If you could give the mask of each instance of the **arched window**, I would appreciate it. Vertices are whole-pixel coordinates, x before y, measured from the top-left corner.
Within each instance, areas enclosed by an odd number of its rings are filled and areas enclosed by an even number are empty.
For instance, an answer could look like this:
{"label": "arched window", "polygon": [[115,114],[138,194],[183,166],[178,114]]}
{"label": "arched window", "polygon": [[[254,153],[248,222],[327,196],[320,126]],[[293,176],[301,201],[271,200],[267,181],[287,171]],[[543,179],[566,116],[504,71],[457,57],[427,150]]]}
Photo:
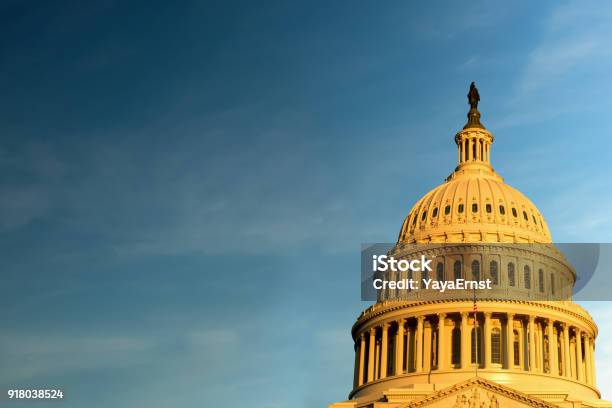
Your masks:
{"label": "arched window", "polygon": [[426,219],[427,215],[427,211],[425,211],[422,213],[421,220],[422,221],[424,221]]}
{"label": "arched window", "polygon": [[530,269],[528,265],[525,265],[524,268],[524,285],[525,289],[531,289],[531,278]]}
{"label": "arched window", "polygon": [[554,273],[551,273],[550,276],[550,283],[551,291],[552,295],[555,295],[555,284]]}
{"label": "arched window", "polygon": [[455,327],[452,331],[452,354],[451,363],[454,365],[459,365],[461,362],[461,332],[459,328]]}
{"label": "arched window", "polygon": [[[408,280],[413,280],[413,272],[414,271],[410,270],[408,272]],[[412,291],[411,286],[408,286],[408,290],[409,292]]]}
{"label": "arched window", "polygon": [[478,211],[478,205],[477,203],[473,203],[472,206],[472,212],[475,213]]}
{"label": "arched window", "polygon": [[464,204],[459,204],[458,207],[458,211],[459,213],[463,213],[464,209]]}
{"label": "arched window", "polygon": [[491,280],[494,285],[498,285],[499,283],[498,264],[496,261],[491,261],[490,264],[490,274]]}
{"label": "arched window", "polygon": [[461,262],[459,261],[455,261],[454,264],[453,268],[454,278],[455,280],[463,278],[462,277],[462,271]]}
{"label": "arched window", "polygon": [[439,281],[444,281],[444,264],[441,262],[439,262],[436,267],[436,279]]}
{"label": "arched window", "polygon": [[515,285],[515,267],[513,263],[511,262],[509,263],[508,264],[508,285],[514,287]]}
{"label": "arched window", "polygon": [[501,332],[499,328],[493,328],[491,332],[491,359],[492,363],[497,364],[501,364]]}
{"label": "arched window", "polygon": [[513,362],[515,366],[521,365],[520,364],[520,345],[519,332],[516,330],[514,330],[514,334],[513,339],[514,337],[513,349],[514,351],[513,356],[514,360]]}
{"label": "arched window", "polygon": [[437,217],[438,213],[438,208],[436,208],[438,207],[434,208],[432,215],[432,217],[435,217],[433,218]]}
{"label": "arched window", "polygon": [[472,263],[471,267],[472,271],[472,279],[475,280],[480,280],[480,265],[479,261],[475,260]]}
{"label": "arched window", "polygon": [[516,218],[518,215],[516,208],[513,207],[512,210],[512,215]]}
{"label": "arched window", "polygon": [[487,213],[491,213],[492,212],[492,208],[491,204],[487,203],[485,207],[485,209]]}
{"label": "arched window", "polygon": [[450,213],[451,207],[450,205],[446,205],[445,208],[444,213],[445,215],[449,215]]}
{"label": "arched window", "polygon": [[539,289],[540,292],[544,292],[544,273],[542,269],[539,269],[538,273]]}
{"label": "arched window", "polygon": [[505,207],[502,205],[499,206],[499,211],[501,215],[505,215]]}
{"label": "arched window", "polygon": [[471,364],[481,364],[483,360],[482,357],[483,353],[482,340],[482,331],[481,327],[476,328],[472,328],[471,335]]}

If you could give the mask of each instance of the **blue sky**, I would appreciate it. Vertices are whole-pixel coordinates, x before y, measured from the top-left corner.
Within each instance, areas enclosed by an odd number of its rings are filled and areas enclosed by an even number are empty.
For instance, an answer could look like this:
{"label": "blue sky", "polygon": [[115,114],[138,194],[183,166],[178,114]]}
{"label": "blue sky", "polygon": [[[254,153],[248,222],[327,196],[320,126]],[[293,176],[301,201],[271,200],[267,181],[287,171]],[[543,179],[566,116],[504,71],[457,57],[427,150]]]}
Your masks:
{"label": "blue sky", "polygon": [[[465,123],[467,87],[476,80],[481,94],[482,121],[496,136],[491,158],[497,171],[538,205],[558,242],[611,242],[610,194],[612,62],[612,4],[604,2],[431,3],[387,2],[95,2],[5,2],[0,6],[0,322],[0,387],[62,387],[66,393],[65,407],[203,406],[318,407],[346,398],[351,387],[353,356],[349,328],[365,304],[359,301],[359,249],[362,242],[392,242],[412,204],[453,170],[457,158],[452,136]],[[612,399],[612,306],[596,301],[587,305],[601,327],[597,350],[599,387]]]}

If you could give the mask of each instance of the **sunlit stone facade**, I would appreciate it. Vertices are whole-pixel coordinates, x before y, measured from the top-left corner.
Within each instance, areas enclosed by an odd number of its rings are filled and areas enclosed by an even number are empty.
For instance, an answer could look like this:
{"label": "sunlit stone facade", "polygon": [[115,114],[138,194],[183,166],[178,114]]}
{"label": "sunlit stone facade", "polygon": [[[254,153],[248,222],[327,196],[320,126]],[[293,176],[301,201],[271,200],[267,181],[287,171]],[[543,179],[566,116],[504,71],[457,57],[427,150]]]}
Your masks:
{"label": "sunlit stone facade", "polygon": [[[425,297],[403,301],[379,299],[377,303],[363,311],[352,328],[355,353],[353,388],[347,401],[331,404],[330,407],[367,407],[378,408],[411,406],[454,407],[514,407],[518,406],[569,407],[612,407],[612,403],[601,400],[596,384],[595,357],[597,326],[585,310],[571,301],[571,289],[575,281],[573,269],[551,243],[551,236],[544,218],[535,205],[520,192],[504,183],[503,178],[495,172],[490,163],[493,135],[481,125],[476,103],[471,102],[468,124],[454,136],[458,149],[458,165],[447,180],[417,201],[403,223],[396,246],[391,252],[398,258],[414,255],[415,248],[435,256],[433,274],[444,279],[475,276],[491,278],[495,281],[494,295],[478,300],[476,313],[471,298]],[[532,249],[500,243],[524,243],[541,244]]]}

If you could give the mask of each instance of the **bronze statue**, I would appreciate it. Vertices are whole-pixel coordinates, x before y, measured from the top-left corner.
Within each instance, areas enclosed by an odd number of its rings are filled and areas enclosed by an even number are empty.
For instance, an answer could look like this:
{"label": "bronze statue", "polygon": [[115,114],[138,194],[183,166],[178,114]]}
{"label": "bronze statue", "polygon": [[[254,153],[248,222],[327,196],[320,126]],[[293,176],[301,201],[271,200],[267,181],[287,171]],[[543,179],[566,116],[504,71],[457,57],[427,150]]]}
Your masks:
{"label": "bronze statue", "polygon": [[480,99],[479,93],[478,90],[475,85],[475,82],[472,82],[467,96],[471,109],[477,109],[478,103]]}

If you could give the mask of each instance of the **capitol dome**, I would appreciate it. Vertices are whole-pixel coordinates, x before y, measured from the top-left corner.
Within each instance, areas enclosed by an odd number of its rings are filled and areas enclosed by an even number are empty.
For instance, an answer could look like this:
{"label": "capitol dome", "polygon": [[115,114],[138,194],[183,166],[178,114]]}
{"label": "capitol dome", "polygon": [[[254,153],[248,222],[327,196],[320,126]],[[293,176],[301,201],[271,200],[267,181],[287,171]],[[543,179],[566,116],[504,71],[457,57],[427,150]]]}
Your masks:
{"label": "capitol dome", "polygon": [[454,137],[458,148],[458,166],[442,185],[435,188],[418,200],[405,219],[398,238],[398,243],[496,242],[505,243],[551,243],[551,237],[548,227],[538,208],[522,193],[505,183],[502,177],[494,171],[490,164],[490,147],[494,139],[493,135],[483,127],[479,120],[480,114],[476,111],[469,117],[468,124]]}
{"label": "capitol dome", "polygon": [[[418,200],[404,220],[397,243],[386,255],[397,260],[414,260],[424,256],[431,261],[431,269],[389,271],[372,277],[372,283],[380,278],[393,282],[410,281],[405,289],[389,286],[378,291],[376,302],[361,312],[352,328],[354,359],[353,387],[346,401],[332,404],[330,408],[381,408],[452,407],[456,408],[543,407],[612,407],[612,402],[602,401],[597,385],[595,358],[597,326],[586,310],[572,301],[575,273],[573,267],[554,245],[546,222],[537,207],[523,194],[506,184],[490,165],[490,148],[495,138],[480,122],[478,91],[473,82],[467,97],[470,107],[467,124],[455,136],[458,152],[458,165],[445,181]],[[434,281],[443,284],[486,280],[491,287],[481,291],[432,292],[423,289],[422,284]],[[367,278],[362,281],[362,290],[369,283]]]}

